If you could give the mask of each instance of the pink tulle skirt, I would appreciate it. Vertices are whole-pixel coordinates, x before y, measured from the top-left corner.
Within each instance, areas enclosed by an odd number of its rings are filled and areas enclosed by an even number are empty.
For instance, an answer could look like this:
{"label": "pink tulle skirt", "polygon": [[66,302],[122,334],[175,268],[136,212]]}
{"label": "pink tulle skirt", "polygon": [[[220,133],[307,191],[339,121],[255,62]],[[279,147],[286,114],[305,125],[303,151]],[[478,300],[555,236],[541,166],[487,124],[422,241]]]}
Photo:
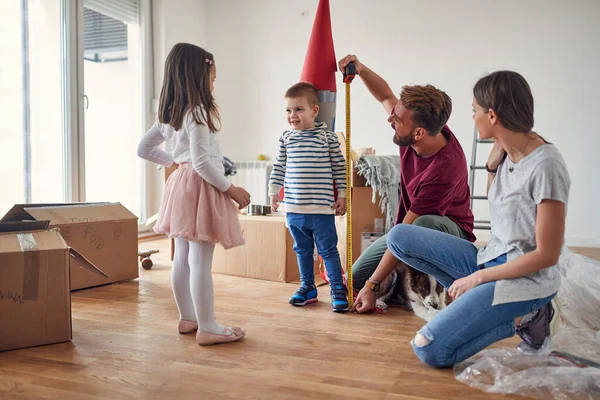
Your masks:
{"label": "pink tulle skirt", "polygon": [[154,231],[161,234],[165,234],[170,238],[182,238],[189,241],[218,243],[227,249],[245,244],[238,217],[238,209],[229,197],[204,180],[192,167],[191,163],[183,163],[167,180],[158,218]]}

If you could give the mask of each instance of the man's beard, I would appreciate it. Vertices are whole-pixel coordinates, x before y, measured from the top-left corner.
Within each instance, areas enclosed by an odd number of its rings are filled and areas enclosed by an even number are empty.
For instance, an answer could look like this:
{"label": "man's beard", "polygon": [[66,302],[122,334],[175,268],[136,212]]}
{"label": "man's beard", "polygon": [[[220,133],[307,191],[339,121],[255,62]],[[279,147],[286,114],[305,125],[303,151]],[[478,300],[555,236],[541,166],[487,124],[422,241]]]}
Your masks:
{"label": "man's beard", "polygon": [[404,137],[399,137],[396,133],[393,138],[393,142],[397,145],[403,147],[411,146],[415,144],[416,143],[415,136],[415,130],[413,130],[410,134]]}

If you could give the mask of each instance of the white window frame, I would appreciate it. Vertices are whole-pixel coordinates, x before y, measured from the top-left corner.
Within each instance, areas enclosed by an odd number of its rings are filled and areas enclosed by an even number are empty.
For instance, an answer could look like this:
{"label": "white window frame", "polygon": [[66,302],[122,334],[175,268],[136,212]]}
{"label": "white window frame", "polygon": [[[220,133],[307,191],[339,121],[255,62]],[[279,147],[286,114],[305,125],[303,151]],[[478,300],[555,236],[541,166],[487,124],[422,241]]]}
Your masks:
{"label": "white window frame", "polygon": [[[66,107],[63,111],[63,118],[65,137],[64,145],[65,165],[65,201],[70,202],[84,202],[86,198],[85,187],[85,120],[84,69],[83,16],[84,0],[61,0],[64,49],[62,70],[65,83],[63,87],[63,103]],[[153,79],[152,36],[152,17],[151,0],[140,0],[140,26],[141,84],[142,91],[141,95],[142,129],[144,131],[152,124],[152,100],[154,88]],[[141,204],[138,227],[140,231],[147,229],[145,223],[149,215],[148,202],[149,188],[147,168],[141,167]],[[138,132],[140,137],[145,132]]]}

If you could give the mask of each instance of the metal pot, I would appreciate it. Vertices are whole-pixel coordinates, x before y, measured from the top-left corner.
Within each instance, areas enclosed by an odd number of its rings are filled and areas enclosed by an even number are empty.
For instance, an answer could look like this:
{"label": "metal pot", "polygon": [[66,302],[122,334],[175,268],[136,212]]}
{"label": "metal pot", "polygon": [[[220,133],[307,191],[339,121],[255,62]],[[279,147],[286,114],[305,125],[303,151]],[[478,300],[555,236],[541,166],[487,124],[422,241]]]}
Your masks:
{"label": "metal pot", "polygon": [[271,206],[263,205],[254,205],[252,204],[247,206],[247,215],[270,215],[271,213]]}

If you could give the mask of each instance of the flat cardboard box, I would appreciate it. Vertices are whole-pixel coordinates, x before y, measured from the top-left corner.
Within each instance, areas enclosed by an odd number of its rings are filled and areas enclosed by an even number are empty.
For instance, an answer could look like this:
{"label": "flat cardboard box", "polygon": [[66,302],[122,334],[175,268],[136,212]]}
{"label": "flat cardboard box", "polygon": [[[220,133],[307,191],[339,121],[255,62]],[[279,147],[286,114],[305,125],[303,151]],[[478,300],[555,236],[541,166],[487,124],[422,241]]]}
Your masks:
{"label": "flat cardboard box", "polygon": [[119,203],[79,203],[77,204],[17,204],[3,217],[1,221],[46,220],[50,221],[50,227],[56,227],[69,246],[73,248],[98,269],[102,271],[104,275],[93,272],[78,263],[74,263],[71,272],[71,291],[139,278],[138,258],[137,217]]}
{"label": "flat cardboard box", "polygon": [[42,231],[5,232],[0,234],[0,351],[10,350],[34,346],[70,341],[72,337],[71,322],[71,309],[69,279],[70,261],[70,249],[57,230],[40,230]]}
{"label": "flat cardboard box", "polygon": [[[376,226],[381,226],[381,219],[385,220],[385,215],[383,214],[379,205],[380,198],[377,194],[375,204],[372,203],[372,197],[373,193],[371,187],[355,187],[351,189],[353,194],[352,201],[352,259],[354,263],[361,253],[362,241],[362,234],[366,232],[376,232]],[[342,266],[346,271],[347,259],[347,227],[346,216],[336,217],[336,229],[338,233],[338,248],[342,261]]]}
{"label": "flat cardboard box", "polygon": [[[224,250],[221,246],[217,246],[214,253],[213,272],[223,274],[265,280],[281,282],[299,282],[299,273],[296,255],[293,249],[294,242],[285,224],[285,217],[277,215],[267,216],[251,216],[240,214],[239,218],[246,244],[229,250]],[[318,260],[314,261],[315,278],[319,281]]]}

